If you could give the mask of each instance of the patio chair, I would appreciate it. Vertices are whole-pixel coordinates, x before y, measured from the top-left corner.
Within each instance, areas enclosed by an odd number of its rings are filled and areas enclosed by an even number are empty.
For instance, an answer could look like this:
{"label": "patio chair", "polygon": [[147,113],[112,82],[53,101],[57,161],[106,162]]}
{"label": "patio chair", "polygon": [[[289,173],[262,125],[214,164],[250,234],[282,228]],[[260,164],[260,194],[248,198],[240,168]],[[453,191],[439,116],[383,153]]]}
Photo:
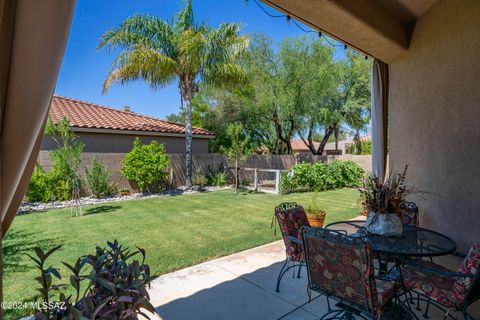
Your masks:
{"label": "patio chair", "polygon": [[411,202],[406,202],[401,205],[400,212],[399,214],[403,224],[417,226],[419,225],[419,213],[418,208],[415,203]]}
{"label": "patio chair", "polygon": [[[364,319],[369,318],[379,318],[383,313],[384,307],[395,295],[397,287],[395,283],[378,279],[374,277],[373,256],[371,246],[360,238],[348,236],[340,232],[322,228],[303,227],[302,230],[309,289],[327,295],[328,311],[321,319],[354,319],[354,316]],[[332,310],[330,305],[329,298],[338,299],[337,310]]]}
{"label": "patio chair", "polygon": [[276,292],[279,292],[280,283],[282,278],[287,271],[293,268],[298,268],[297,278],[300,278],[301,269],[304,264],[304,255],[303,244],[301,238],[301,227],[309,225],[307,217],[303,207],[294,202],[287,202],[281,204],[275,208],[275,212],[274,216],[278,222],[282,235],[286,250],[286,259],[284,264],[281,269],[277,279]]}
{"label": "patio chair", "polygon": [[[403,284],[406,289],[417,293],[417,309],[419,309],[420,301],[426,301],[427,305],[425,310],[424,317],[428,317],[429,306],[432,304],[447,314],[450,310],[462,312],[464,319],[469,319],[467,312],[467,308],[480,297],[480,243],[476,243],[470,247],[466,256],[456,272],[443,267],[435,263],[424,261],[407,261],[407,264],[401,269],[401,273]],[[413,296],[408,299],[412,303]]]}

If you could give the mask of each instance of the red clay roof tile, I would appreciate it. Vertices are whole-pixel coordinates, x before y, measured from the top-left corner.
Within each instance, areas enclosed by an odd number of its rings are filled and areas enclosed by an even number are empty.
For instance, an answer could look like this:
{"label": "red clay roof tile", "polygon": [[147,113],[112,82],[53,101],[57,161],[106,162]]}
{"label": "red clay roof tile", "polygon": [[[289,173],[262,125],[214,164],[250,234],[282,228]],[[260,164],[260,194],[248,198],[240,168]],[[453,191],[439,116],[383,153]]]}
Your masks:
{"label": "red clay roof tile", "polygon": [[[66,117],[70,120],[71,126],[75,127],[86,128],[109,129],[138,131],[166,133],[174,133],[185,134],[185,128],[183,124],[176,123],[138,114],[130,111],[125,111],[75,99],[54,95],[50,107],[50,116],[55,123]],[[198,135],[203,135],[214,136],[214,133],[204,129],[193,127],[193,134]]]}

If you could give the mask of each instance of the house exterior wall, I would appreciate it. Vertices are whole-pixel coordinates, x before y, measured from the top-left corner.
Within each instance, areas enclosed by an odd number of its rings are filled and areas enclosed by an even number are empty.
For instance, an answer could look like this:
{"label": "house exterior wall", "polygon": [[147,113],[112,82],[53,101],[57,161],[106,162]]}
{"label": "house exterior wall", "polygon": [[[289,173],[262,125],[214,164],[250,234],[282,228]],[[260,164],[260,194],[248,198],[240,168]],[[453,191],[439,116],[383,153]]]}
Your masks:
{"label": "house exterior wall", "polygon": [[[95,153],[128,153],[132,148],[134,139],[138,136],[133,135],[121,134],[93,133],[80,132],[76,132],[79,139],[85,146],[84,148],[84,152]],[[164,144],[166,152],[172,154],[180,154],[185,153],[185,139],[182,137],[169,137],[147,136],[139,136],[143,143],[149,143],[153,140],[155,140],[162,144]],[[208,154],[208,139],[202,138],[194,138],[192,144],[193,153],[200,154]],[[55,143],[50,136],[44,136],[41,145],[41,150],[50,150],[56,147]]]}
{"label": "house exterior wall", "polygon": [[416,201],[420,210],[421,224],[448,235],[457,241],[460,250],[465,250],[468,245],[479,240],[480,222],[480,134],[480,65],[479,61],[480,43],[480,0],[440,0],[417,21],[407,57],[390,64],[390,108],[389,121],[390,167],[399,172],[406,164],[410,165],[408,175],[417,188],[426,192],[424,199]]}

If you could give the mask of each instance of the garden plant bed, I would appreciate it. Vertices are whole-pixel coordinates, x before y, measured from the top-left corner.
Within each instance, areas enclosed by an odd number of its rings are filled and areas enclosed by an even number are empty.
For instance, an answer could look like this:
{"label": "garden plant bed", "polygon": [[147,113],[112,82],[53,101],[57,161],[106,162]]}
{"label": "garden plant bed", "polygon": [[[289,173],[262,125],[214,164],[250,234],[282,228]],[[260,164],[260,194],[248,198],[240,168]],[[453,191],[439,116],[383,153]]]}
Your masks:
{"label": "garden plant bed", "polygon": [[[5,267],[4,274],[5,301],[34,301],[36,284],[33,279],[37,274],[34,264],[24,253],[32,254],[34,246],[39,246],[46,250],[58,245],[63,245],[61,249],[49,258],[49,263],[60,268],[61,273],[68,274],[60,261],[71,263],[79,256],[88,253],[94,252],[96,245],[103,245],[107,241],[116,239],[121,243],[130,247],[138,246],[145,249],[152,274],[159,275],[200,263],[204,261],[268,243],[281,238],[277,228],[276,236],[270,228],[274,207],[284,201],[294,201],[307,206],[313,197],[313,193],[304,193],[281,195],[251,192],[241,192],[236,195],[230,190],[217,192],[188,194],[179,196],[144,198],[86,206],[84,208],[86,215],[81,217],[71,217],[71,209],[48,210],[40,214],[29,214],[16,217],[4,240]],[[358,191],[349,188],[318,193],[316,199],[327,213],[326,223],[352,218],[358,215]],[[31,310],[8,310],[7,319],[16,319],[21,316],[31,314]]]}
{"label": "garden plant bed", "polygon": [[17,214],[26,214],[34,212],[38,212],[55,209],[59,209],[73,207],[80,205],[82,206],[99,204],[111,202],[145,198],[152,198],[166,196],[175,196],[183,194],[190,194],[202,192],[213,192],[231,189],[231,186],[223,187],[214,187],[212,186],[204,187],[201,191],[183,186],[178,188],[167,190],[161,193],[146,194],[142,193],[134,193],[126,195],[121,195],[119,194],[114,196],[101,198],[96,198],[92,196],[88,197],[82,197],[77,201],[73,200],[61,201],[53,201],[48,203],[34,202],[22,202]]}

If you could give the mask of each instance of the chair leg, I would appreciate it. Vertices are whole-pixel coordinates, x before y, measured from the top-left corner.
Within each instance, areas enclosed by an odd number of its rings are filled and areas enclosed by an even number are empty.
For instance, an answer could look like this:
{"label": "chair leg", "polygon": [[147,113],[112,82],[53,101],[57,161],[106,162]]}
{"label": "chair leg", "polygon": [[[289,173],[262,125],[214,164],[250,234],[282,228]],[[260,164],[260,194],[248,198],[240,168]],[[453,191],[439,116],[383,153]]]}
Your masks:
{"label": "chair leg", "polygon": [[430,304],[430,299],[428,299],[427,302],[426,308],[424,313],[423,316],[423,317],[427,319],[429,318],[428,313],[429,308]]}
{"label": "chair leg", "polygon": [[281,269],[277,279],[276,290],[276,292],[278,292],[280,291],[279,288],[281,280],[283,276],[288,269],[289,268],[286,268],[289,261],[289,260],[290,259],[286,258],[285,262]]}
{"label": "chair leg", "polygon": [[302,266],[303,266],[301,262],[298,267],[297,278],[300,278]]}

